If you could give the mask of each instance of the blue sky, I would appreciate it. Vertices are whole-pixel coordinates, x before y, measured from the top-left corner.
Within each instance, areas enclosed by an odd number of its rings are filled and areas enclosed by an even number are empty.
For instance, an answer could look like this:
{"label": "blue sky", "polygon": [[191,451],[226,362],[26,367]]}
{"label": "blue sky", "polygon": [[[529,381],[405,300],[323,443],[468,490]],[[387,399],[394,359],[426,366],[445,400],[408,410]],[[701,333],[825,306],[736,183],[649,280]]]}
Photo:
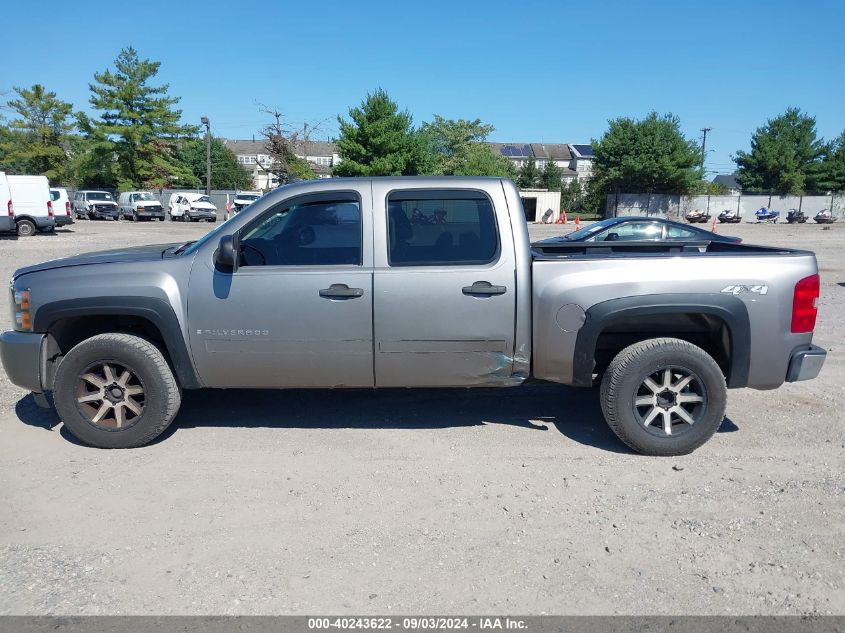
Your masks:
{"label": "blue sky", "polygon": [[751,132],[792,104],[816,116],[820,135],[830,139],[845,129],[845,41],[841,36],[845,5],[841,0],[741,2],[510,1],[336,2],[247,2],[229,1],[58,2],[4,2],[4,34],[0,44],[0,91],[40,82],[79,109],[88,108],[88,86],[94,72],[108,68],[122,46],[134,45],[142,56],[163,62],[159,76],[181,100],[186,122],[209,115],[215,135],[250,139],[265,121],[256,104],[265,103],[284,112],[290,124],[323,121],[323,138],[337,132],[336,117],[381,85],[419,124],[437,113],[449,118],[479,118],[497,127],[490,140],[536,142],[586,142],[603,134],[609,117],[645,115],[650,109],[678,114],[687,135],[699,137],[701,127],[709,127],[707,167],[715,171],[732,171],[731,153],[748,147]]}

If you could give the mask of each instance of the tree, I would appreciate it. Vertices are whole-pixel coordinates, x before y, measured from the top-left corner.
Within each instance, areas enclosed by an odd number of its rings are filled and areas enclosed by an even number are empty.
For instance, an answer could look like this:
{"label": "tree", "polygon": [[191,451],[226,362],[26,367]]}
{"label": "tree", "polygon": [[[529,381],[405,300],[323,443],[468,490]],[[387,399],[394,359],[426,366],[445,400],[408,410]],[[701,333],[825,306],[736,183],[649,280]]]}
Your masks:
{"label": "tree", "polygon": [[562,190],[562,184],[563,170],[559,167],[557,165],[554,160],[550,159],[546,161],[543,169],[539,175],[539,186],[550,191],[558,191]]}
{"label": "tree", "polygon": [[505,157],[495,154],[485,142],[487,137],[495,128],[491,125],[483,123],[478,119],[471,121],[463,119],[448,120],[436,114],[432,122],[423,124],[419,132],[423,143],[427,145],[432,159],[428,171],[437,175],[515,177],[515,171],[511,162]]}
{"label": "tree", "polygon": [[533,156],[529,156],[525,163],[519,168],[517,175],[517,184],[520,189],[528,189],[536,187],[540,178],[540,171],[538,170]]}
{"label": "tree", "polygon": [[734,160],[738,166],[737,178],[744,190],[782,194],[800,195],[807,191],[815,191],[819,187],[821,175],[821,161],[825,148],[822,140],[817,137],[815,118],[803,113],[797,108],[788,108],[784,114],[769,120],[765,126],[758,128],[751,137],[751,152],[738,151]]}
{"label": "tree", "polygon": [[350,176],[414,175],[427,172],[432,166],[430,147],[423,136],[414,129],[411,115],[406,111],[399,111],[398,105],[392,101],[384,90],[380,88],[368,94],[359,107],[351,108],[349,112],[350,121],[339,116],[340,134],[337,140],[338,149],[342,160],[333,170],[335,175]]}
{"label": "tree", "polygon": [[64,181],[67,169],[69,136],[74,128],[74,124],[71,118],[72,105],[58,99],[55,92],[48,91],[41,84],[36,84],[29,88],[14,87],[18,97],[8,101],[7,105],[18,117],[11,121],[0,142],[2,154],[2,166],[8,171],[44,175],[53,181]]}
{"label": "tree", "polygon": [[591,186],[594,192],[600,191],[606,193],[613,191],[684,194],[692,191],[701,178],[700,165],[700,148],[696,142],[687,138],[681,133],[679,119],[671,114],[662,115],[652,112],[640,120],[623,117],[609,121],[609,127],[601,139],[592,143],[595,158]]}
{"label": "tree", "polygon": [[[306,160],[296,155],[296,147],[307,140],[304,136],[300,138],[298,131],[293,131],[282,123],[283,113],[261,104],[260,111],[271,116],[272,120],[260,132],[265,139],[265,148],[270,158],[270,163],[264,167],[269,173],[273,174],[280,183],[286,183],[290,181],[315,179],[317,175]],[[307,123],[303,128],[307,130]]]}
{"label": "tree", "polygon": [[116,160],[114,175],[117,186],[122,189],[141,187],[162,188],[174,182],[188,180],[192,177],[192,171],[178,160],[176,149],[178,138],[196,134],[197,126],[181,125],[181,111],[175,108],[180,98],[167,96],[169,85],[154,86],[149,83],[158,73],[160,62],[139,58],[137,51],[131,47],[121,50],[115,62],[115,69],[94,74],[95,83],[88,85],[92,93],[90,104],[102,113],[100,120],[90,122],[98,144],[109,143]]}
{"label": "tree", "polygon": [[820,166],[817,184],[817,192],[828,191],[838,192],[845,191],[845,130],[841,135],[827,146]]}
{"label": "tree", "polygon": [[561,208],[569,213],[581,211],[583,207],[584,191],[581,183],[574,177],[567,184],[562,186],[561,191]]}
{"label": "tree", "polygon": [[[221,139],[212,137],[211,142],[211,188],[216,189],[247,189],[253,186],[251,173],[238,162],[236,156],[224,143]],[[181,186],[195,187],[205,182],[206,174],[206,138],[193,138],[183,142],[178,151],[179,160],[190,168],[192,175],[191,179],[179,184]]]}

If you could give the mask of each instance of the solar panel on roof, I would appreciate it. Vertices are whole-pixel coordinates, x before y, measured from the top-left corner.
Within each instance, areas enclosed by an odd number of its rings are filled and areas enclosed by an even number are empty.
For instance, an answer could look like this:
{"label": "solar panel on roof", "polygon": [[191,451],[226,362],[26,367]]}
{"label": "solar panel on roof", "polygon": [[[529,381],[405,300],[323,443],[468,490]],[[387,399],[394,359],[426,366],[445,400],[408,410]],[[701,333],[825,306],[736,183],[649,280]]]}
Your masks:
{"label": "solar panel on roof", "polygon": [[593,156],[593,151],[591,145],[572,145],[582,156]]}

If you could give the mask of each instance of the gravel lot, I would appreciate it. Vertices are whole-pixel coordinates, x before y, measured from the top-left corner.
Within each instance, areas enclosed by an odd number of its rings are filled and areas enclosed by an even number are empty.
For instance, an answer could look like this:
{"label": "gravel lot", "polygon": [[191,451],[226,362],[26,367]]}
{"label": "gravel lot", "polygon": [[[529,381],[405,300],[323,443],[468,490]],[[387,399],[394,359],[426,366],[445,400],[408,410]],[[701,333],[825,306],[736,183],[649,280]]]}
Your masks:
{"label": "gravel lot", "polygon": [[[842,412],[845,408],[845,226],[779,225],[719,227],[750,242],[809,248],[818,252],[822,278],[822,305],[814,342],[830,350],[821,378],[770,392],[730,391],[727,418],[716,437],[694,454],[681,459],[634,456],[611,433],[602,419],[596,393],[551,385],[499,391],[391,391],[187,392],[174,426],[158,444],[135,450],[106,452],[77,445],[51,412],[37,409],[28,396],[0,375],[0,614],[284,614],[327,613],[778,614],[845,614],[845,437]],[[194,239],[212,225],[82,222],[52,235],[0,240],[0,279],[7,280],[15,268],[59,256],[114,246]],[[8,295],[0,299],[0,327],[9,328]],[[534,238],[573,227],[532,226]]]}

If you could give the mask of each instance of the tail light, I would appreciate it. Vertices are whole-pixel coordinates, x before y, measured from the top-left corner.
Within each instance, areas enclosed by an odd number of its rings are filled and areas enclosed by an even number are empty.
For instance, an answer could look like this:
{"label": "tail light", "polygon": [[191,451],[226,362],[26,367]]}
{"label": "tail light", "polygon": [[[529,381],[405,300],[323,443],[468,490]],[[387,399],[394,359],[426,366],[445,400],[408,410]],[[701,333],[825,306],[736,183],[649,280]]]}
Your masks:
{"label": "tail light", "polygon": [[794,289],[791,325],[791,333],[808,333],[814,330],[818,309],[818,301],[820,293],[820,278],[818,274],[814,274],[797,282]]}
{"label": "tail light", "polygon": [[71,214],[71,206],[69,201],[66,201],[65,205],[66,211],[66,215],[70,216]]}
{"label": "tail light", "polygon": [[48,200],[47,203],[48,215],[49,217],[53,217],[54,215],[52,206],[52,202]]}
{"label": "tail light", "polygon": [[12,200],[10,199],[7,204],[7,210],[9,218],[14,216],[13,205]]}

